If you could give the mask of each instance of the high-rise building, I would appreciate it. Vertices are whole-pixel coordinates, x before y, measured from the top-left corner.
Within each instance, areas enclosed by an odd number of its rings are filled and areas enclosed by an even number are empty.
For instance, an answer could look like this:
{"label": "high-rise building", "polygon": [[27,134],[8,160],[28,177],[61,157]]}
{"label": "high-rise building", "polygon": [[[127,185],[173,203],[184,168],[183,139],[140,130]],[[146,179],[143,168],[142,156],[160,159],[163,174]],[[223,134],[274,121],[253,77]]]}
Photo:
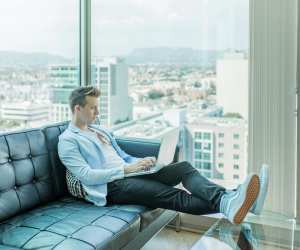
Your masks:
{"label": "high-rise building", "polygon": [[[101,95],[99,100],[100,122],[101,125],[110,127],[111,126],[126,121],[132,120],[132,100],[128,94],[128,67],[124,60],[124,59],[113,57],[111,58],[103,58],[95,61],[92,65],[92,84],[100,89]],[[49,67],[49,73],[51,84],[51,103],[52,101],[50,117],[53,122],[63,121],[71,119],[71,112],[69,106],[68,97],[73,89],[79,86],[78,81],[79,77],[78,72],[79,72],[77,67],[70,65],[54,65]]]}
{"label": "high-rise building", "polygon": [[235,185],[240,182],[245,178],[247,171],[247,124],[243,119],[229,118],[211,118],[204,118],[199,122],[186,125],[185,138],[185,145],[184,147],[186,151],[185,156],[202,174],[209,178],[214,179],[227,186]]}
{"label": "high-rise building", "polygon": [[109,58],[102,58],[97,60],[92,66],[92,81],[93,85],[99,88],[101,93],[100,100],[100,124],[109,127],[119,123],[127,121],[132,120],[133,113],[133,109],[132,100],[128,94],[128,67],[124,59],[115,57]]}
{"label": "high-rise building", "polygon": [[216,72],[217,76],[216,87],[217,101],[217,105],[222,106],[223,108],[224,114],[229,113],[239,113],[244,119],[248,120],[248,60],[243,53],[233,53],[229,54],[225,54],[224,58],[217,60]]}
{"label": "high-rise building", "polygon": [[1,119],[5,120],[9,120],[18,122],[22,128],[26,128],[35,127],[41,126],[48,122],[49,122],[49,108],[47,104],[43,103],[35,103],[23,101],[24,102],[12,103],[3,103],[1,106]]}
{"label": "high-rise building", "polygon": [[66,121],[71,119],[71,111],[69,107],[69,103],[68,99],[71,92],[74,88],[78,87],[79,72],[77,67],[73,65],[51,65],[49,68],[50,90],[51,106],[50,113],[50,117],[51,121],[55,122]]}

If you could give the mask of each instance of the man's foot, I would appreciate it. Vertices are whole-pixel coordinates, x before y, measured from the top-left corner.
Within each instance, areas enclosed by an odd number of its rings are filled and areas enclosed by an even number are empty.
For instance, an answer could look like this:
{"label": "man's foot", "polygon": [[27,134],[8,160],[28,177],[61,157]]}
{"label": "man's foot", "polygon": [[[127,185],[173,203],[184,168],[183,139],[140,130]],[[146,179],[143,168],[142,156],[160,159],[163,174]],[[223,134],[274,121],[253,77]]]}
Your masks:
{"label": "man's foot", "polygon": [[262,211],[263,207],[267,194],[269,182],[269,166],[265,164],[263,164],[260,171],[259,175],[260,185],[260,190],[257,198],[255,202],[249,211],[257,215],[260,215]]}
{"label": "man's foot", "polygon": [[220,204],[220,210],[227,218],[230,222],[234,224],[238,224],[242,223],[242,222],[255,201],[256,201],[258,194],[260,190],[260,184],[258,175],[254,174],[250,174],[246,179],[243,184],[238,187],[237,190],[227,192],[222,196]]}

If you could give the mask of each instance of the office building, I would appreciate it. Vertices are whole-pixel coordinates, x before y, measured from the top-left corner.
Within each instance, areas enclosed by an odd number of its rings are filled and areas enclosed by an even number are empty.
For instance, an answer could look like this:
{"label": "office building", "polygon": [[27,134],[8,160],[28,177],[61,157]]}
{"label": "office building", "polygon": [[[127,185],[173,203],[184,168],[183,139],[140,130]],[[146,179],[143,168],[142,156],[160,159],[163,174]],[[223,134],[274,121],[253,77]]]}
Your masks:
{"label": "office building", "polygon": [[101,94],[100,99],[99,107],[100,115],[100,125],[109,127],[123,122],[132,120],[133,113],[133,109],[132,100],[128,94],[128,67],[124,59],[115,57],[109,58],[101,58],[95,61],[95,62],[92,66],[92,84],[100,89]]}
{"label": "office building", "polygon": [[186,160],[190,161],[203,175],[209,178],[215,179],[226,186],[236,186],[236,184],[241,183],[247,174],[247,125],[243,119],[227,118],[213,118],[207,117],[198,122],[187,124],[185,134],[185,149],[187,153],[185,154]]}

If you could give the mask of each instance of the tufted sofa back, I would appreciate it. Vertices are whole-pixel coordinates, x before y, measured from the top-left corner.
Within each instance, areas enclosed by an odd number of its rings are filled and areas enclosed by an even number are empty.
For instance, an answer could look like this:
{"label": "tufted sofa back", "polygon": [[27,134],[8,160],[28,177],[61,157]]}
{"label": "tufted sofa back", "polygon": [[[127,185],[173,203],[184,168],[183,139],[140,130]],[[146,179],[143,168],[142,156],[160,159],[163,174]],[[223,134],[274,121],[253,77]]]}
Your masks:
{"label": "tufted sofa back", "polygon": [[58,136],[66,129],[68,123],[61,123],[39,129],[34,129],[0,134],[0,221],[26,210],[55,199],[66,194],[67,192],[65,181],[65,169],[58,158],[57,149]]}
{"label": "tufted sofa back", "polygon": [[54,187],[54,194],[56,198],[60,197],[64,195],[68,194],[66,182],[65,177],[65,172],[66,170],[64,166],[61,162],[59,158],[57,150],[58,140],[59,135],[64,132],[64,131],[68,126],[68,122],[62,122],[64,123],[60,123],[44,127],[42,130],[45,136],[50,163],[52,170],[53,181]]}

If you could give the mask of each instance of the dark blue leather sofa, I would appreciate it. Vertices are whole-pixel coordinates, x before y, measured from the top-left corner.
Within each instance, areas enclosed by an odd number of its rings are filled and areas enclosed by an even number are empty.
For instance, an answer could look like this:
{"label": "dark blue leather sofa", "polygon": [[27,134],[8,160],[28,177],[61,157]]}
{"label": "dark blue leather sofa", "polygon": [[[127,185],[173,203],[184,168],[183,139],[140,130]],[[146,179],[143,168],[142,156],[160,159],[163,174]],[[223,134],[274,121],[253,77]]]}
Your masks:
{"label": "dark blue leather sofa", "polygon": [[[99,207],[85,201],[69,196],[65,181],[65,168],[58,158],[57,149],[58,136],[66,129],[68,123],[60,123],[37,129],[0,134],[0,249],[10,250],[15,249],[60,249],[64,250],[73,249],[139,249],[164,226],[176,217],[177,213],[173,211],[161,209],[151,209],[136,205],[119,205]],[[118,143],[127,153],[140,157],[150,155],[157,155],[159,147],[159,142],[151,141],[119,139]],[[174,159],[178,159],[178,149]]]}

